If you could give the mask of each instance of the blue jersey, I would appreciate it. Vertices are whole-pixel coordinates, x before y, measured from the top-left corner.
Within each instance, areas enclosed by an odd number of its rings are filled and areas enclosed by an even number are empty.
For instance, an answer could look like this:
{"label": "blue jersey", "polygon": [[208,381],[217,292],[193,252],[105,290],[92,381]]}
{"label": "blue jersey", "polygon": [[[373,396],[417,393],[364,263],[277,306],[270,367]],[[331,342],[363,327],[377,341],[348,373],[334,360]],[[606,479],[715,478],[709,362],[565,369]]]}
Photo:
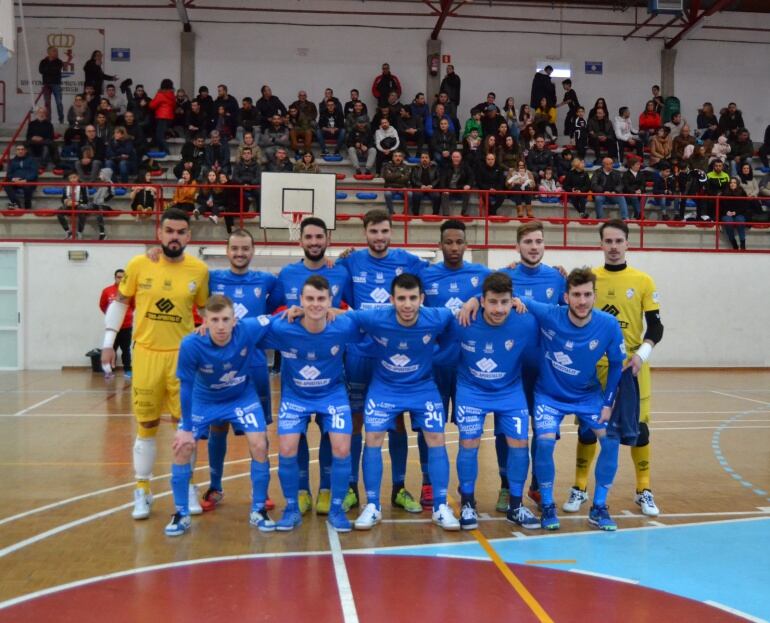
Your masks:
{"label": "blue jersey", "polygon": [[[626,356],[622,334],[616,319],[610,314],[594,309],[590,320],[584,327],[577,327],[568,317],[569,307],[547,305],[524,298],[525,304],[538,321],[541,329],[541,344],[544,354],[535,391],[548,397],[553,406],[569,412],[598,412],[604,403],[605,395],[596,374],[596,365],[606,352],[610,365],[621,365]],[[614,393],[615,387],[607,387],[607,393]]]}
{"label": "blue jersey", "polygon": [[198,401],[222,403],[236,400],[252,387],[249,375],[252,354],[267,332],[271,320],[267,316],[240,320],[234,328],[230,341],[224,346],[217,346],[208,334],[203,336],[191,334],[183,338],[180,347],[176,373],[182,386],[182,417],[184,430],[190,430],[192,401]]}
{"label": "blue jersey", "polygon": [[265,342],[266,346],[280,351],[282,356],[281,370],[282,390],[291,392],[294,397],[313,400],[326,395],[337,389],[345,391],[344,379],[343,356],[347,344],[361,339],[362,335],[357,325],[345,314],[328,323],[321,333],[312,333],[303,327],[300,321],[290,323],[284,319],[274,319]]}
{"label": "blue jersey", "polygon": [[514,296],[520,297],[524,296],[541,303],[564,305],[564,294],[566,290],[566,280],[559,271],[550,266],[541,263],[533,269],[520,262],[515,269],[505,268],[500,270],[512,279]]}
{"label": "blue jersey", "polygon": [[418,385],[432,380],[433,353],[439,336],[448,329],[454,317],[450,309],[442,308],[421,308],[416,324],[408,327],[403,326],[398,322],[395,309],[391,307],[387,309],[353,312],[348,314],[358,326],[366,332],[373,340],[372,346],[375,359],[372,387],[376,385],[403,388],[410,390],[418,389]]}
{"label": "blue jersey", "polygon": [[325,265],[318,269],[313,270],[306,267],[303,260],[285,266],[279,273],[276,286],[271,295],[271,301],[274,307],[300,305],[300,296],[303,285],[308,278],[314,275],[318,275],[327,279],[331,287],[332,306],[338,308],[343,300],[347,301],[350,296],[349,288],[350,284],[350,276],[346,269],[338,264],[330,268]]}

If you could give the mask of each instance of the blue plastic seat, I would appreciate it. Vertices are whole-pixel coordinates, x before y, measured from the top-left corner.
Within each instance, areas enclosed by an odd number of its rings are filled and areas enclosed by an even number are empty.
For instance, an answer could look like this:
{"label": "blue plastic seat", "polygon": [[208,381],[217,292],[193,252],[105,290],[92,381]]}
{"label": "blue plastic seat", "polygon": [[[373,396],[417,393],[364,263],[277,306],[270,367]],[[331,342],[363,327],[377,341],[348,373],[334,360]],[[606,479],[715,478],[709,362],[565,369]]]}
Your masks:
{"label": "blue plastic seat", "polygon": [[341,200],[347,199],[348,198],[348,194],[345,192],[336,192],[336,199]]}
{"label": "blue plastic seat", "polygon": [[167,157],[167,152],[163,151],[147,151],[147,156],[153,159],[161,159]]}
{"label": "blue plastic seat", "polygon": [[360,200],[373,200],[377,198],[377,193],[371,192],[358,192],[357,194],[356,192],[356,197]]}
{"label": "blue plastic seat", "polygon": [[343,160],[343,156],[336,154],[324,154],[322,157],[324,161],[329,162],[339,162]]}
{"label": "blue plastic seat", "polygon": [[48,195],[59,195],[59,196],[64,194],[64,188],[58,187],[44,187],[43,190],[43,194]]}

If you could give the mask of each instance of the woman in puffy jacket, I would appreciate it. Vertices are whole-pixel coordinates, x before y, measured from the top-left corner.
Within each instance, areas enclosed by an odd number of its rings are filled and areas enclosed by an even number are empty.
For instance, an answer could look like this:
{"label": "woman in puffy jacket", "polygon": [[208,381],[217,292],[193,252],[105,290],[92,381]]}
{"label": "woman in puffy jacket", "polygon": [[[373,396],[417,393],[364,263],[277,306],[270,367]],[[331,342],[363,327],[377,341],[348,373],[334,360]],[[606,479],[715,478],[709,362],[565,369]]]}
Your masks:
{"label": "woman in puffy jacket", "polygon": [[175,116],[176,98],[173,82],[169,79],[163,79],[161,83],[160,88],[149,104],[150,109],[154,112],[156,122],[155,135],[155,144],[158,149],[167,153],[170,152],[165,140],[165,135],[170,122],[173,122]]}

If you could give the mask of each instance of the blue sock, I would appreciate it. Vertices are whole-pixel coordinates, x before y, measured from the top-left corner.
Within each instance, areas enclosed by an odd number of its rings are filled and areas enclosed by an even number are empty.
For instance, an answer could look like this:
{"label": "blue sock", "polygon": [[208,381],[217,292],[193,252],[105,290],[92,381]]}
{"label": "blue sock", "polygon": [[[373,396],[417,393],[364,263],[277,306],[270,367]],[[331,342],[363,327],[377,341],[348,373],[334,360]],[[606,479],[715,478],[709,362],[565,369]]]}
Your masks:
{"label": "blue sock", "polygon": [[446,448],[444,445],[435,447],[429,447],[428,452],[429,452],[428,467],[433,486],[434,500],[434,510],[438,509],[439,505],[446,503],[447,494],[447,490],[449,482],[449,460]]}
{"label": "blue sock", "polygon": [[351,459],[349,455],[343,458],[332,457],[331,472],[331,507],[330,512],[337,512],[341,511],[341,506],[348,489],[349,480],[351,465]]}
{"label": "blue sock", "polygon": [[300,436],[297,455],[298,475],[298,489],[309,491],[309,449],[306,434],[301,434]]}
{"label": "blue sock", "polygon": [[408,440],[406,432],[389,431],[389,449],[391,460],[392,484],[404,486],[405,478],[408,448]]}
{"label": "blue sock", "polygon": [[364,485],[366,490],[367,502],[374,504],[379,510],[380,506],[380,489],[381,485],[383,468],[382,451],[381,447],[371,447],[367,445],[363,451],[363,467]]}
{"label": "blue sock", "polygon": [[[536,459],[538,443],[536,436],[533,436],[530,443],[530,448],[531,464],[534,466]],[[532,471],[530,483],[530,488],[534,490],[539,490],[539,486],[537,476],[534,469]]]}
{"label": "blue sock", "polygon": [[508,451],[507,468],[508,478],[510,485],[510,493],[511,497],[520,499],[523,494],[524,485],[529,471],[529,452],[527,447],[509,447]]}
{"label": "blue sock", "polygon": [[417,436],[419,456],[423,482],[423,485],[427,485],[431,484],[430,478],[427,467],[428,463],[428,447],[422,430],[419,430]]}
{"label": "blue sock", "polygon": [[260,462],[252,459],[250,468],[252,487],[252,510],[258,510],[264,508],[266,500],[270,478],[269,461]]}
{"label": "blue sock", "polygon": [[222,431],[210,430],[208,441],[208,447],[210,474],[210,488],[222,491],[222,482],[224,462],[227,449],[227,430]]}
{"label": "blue sock", "polygon": [[328,433],[322,433],[319,449],[320,489],[330,489],[331,477],[332,454],[330,438]]}
{"label": "blue sock", "polygon": [[363,435],[360,433],[354,433],[351,437],[351,466],[350,483],[356,488],[359,480],[360,465],[363,443]]}
{"label": "blue sock", "polygon": [[511,487],[508,479],[508,471],[507,466],[509,449],[505,434],[499,434],[495,436],[495,446],[498,466],[501,482],[501,488],[508,489]]}
{"label": "blue sock", "polygon": [[475,489],[475,484],[478,474],[478,448],[466,448],[461,445],[459,446],[456,464],[461,496],[462,495],[472,496]]}
{"label": "blue sock", "polygon": [[287,509],[298,509],[299,471],[297,455],[289,457],[279,456],[279,465],[278,474],[283,494],[287,505]]}
{"label": "blue sock", "polygon": [[189,485],[192,474],[192,469],[189,462],[183,465],[172,464],[171,469],[171,486],[173,494],[176,511],[182,515],[189,515]]}
{"label": "blue sock", "polygon": [[601,448],[595,467],[595,473],[596,485],[594,497],[594,505],[601,506],[605,505],[609,491],[612,485],[618,466],[619,439],[615,438],[610,438],[606,435],[599,439]]}
{"label": "blue sock", "polygon": [[542,498],[542,505],[548,505],[553,504],[553,487],[555,475],[555,468],[553,456],[556,442],[556,439],[544,438],[538,438],[538,445],[537,456],[535,464],[535,470],[537,474]]}

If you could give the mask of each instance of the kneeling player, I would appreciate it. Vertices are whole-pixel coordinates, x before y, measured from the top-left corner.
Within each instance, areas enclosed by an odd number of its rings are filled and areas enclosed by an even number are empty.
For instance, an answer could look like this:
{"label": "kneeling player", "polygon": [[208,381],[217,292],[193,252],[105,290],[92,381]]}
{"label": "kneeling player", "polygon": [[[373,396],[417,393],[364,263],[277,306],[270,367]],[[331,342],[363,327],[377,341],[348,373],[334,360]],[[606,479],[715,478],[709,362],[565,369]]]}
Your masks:
{"label": "kneeling player", "polygon": [[[561,421],[565,415],[576,414],[582,429],[590,429],[600,441],[601,451],[595,469],[596,487],[593,504],[589,514],[589,524],[603,530],[614,530],[618,527],[609,514],[606,499],[617,469],[619,440],[608,436],[607,429],[625,356],[625,347],[618,323],[610,314],[594,309],[596,277],[588,267],[572,270],[567,279],[566,308],[541,304],[526,298],[522,299],[540,324],[544,357],[535,390],[535,406],[534,423],[538,444],[535,466],[542,496],[541,524],[544,529],[555,530],[560,527],[553,498],[555,471],[553,455]],[[596,373],[596,365],[606,352],[609,365],[604,393]]]}
{"label": "kneeling player", "polygon": [[497,424],[505,436],[508,448],[506,467],[510,493],[507,520],[530,529],[540,528],[540,522],[522,503],[523,488],[529,469],[529,457],[527,445],[529,413],[521,379],[522,359],[528,351],[537,349],[537,324],[532,316],[511,314],[513,306],[512,281],[508,275],[498,272],[485,277],[482,288],[482,313],[467,327],[455,326],[452,335],[459,343],[459,357],[455,419],[460,435],[457,468],[462,504],[460,523],[462,529],[470,530],[479,527],[474,492],[478,469],[478,453],[485,417],[489,413],[495,413]]}
{"label": "kneeling player", "polygon": [[172,445],[173,455],[171,483],[176,511],[165,531],[168,536],[180,536],[190,529],[189,505],[190,459],[197,440],[207,434],[210,425],[230,424],[237,433],[245,434],[251,455],[252,505],[249,522],[263,532],[275,531],[275,524],[268,515],[265,509],[269,479],[269,469],[265,420],[259,398],[248,375],[252,352],[266,333],[270,322],[266,317],[237,321],[231,300],[221,295],[214,295],[207,301],[205,322],[208,335],[191,334],[182,340],[177,368],[180,385],[182,419]]}

